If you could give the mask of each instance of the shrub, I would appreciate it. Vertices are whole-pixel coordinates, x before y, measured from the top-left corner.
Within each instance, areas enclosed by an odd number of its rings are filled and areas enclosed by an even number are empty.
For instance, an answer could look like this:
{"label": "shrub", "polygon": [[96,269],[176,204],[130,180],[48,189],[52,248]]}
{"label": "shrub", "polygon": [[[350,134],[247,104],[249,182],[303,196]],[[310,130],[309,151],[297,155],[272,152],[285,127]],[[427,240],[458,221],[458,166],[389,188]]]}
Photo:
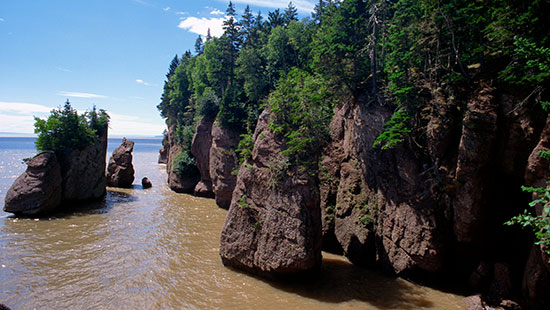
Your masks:
{"label": "shrub", "polygon": [[174,158],[172,164],[172,171],[177,173],[181,177],[189,177],[194,176],[198,174],[198,170],[196,166],[196,161],[194,157],[188,151],[184,151],[177,154]]}
{"label": "shrub", "polygon": [[297,68],[293,68],[286,77],[281,78],[276,90],[269,96],[269,105],[273,113],[269,127],[275,134],[284,137],[287,147],[282,153],[289,158],[292,163],[309,163],[316,158],[322,148],[330,138],[328,127],[332,114],[332,104],[327,98],[327,92],[323,82],[319,78]]}
{"label": "shrub", "polygon": [[68,99],[63,108],[54,109],[46,120],[35,117],[34,132],[39,135],[35,143],[38,151],[46,151],[61,152],[73,149],[82,149],[94,143],[95,138],[106,130],[109,122],[109,115],[101,108],[98,113],[94,105],[92,111],[79,115],[71,106]]}
{"label": "shrub", "polygon": [[[529,207],[534,207],[540,204],[543,207],[541,215],[535,216],[526,209],[523,214],[514,217],[504,224],[507,225],[520,224],[523,228],[527,227],[531,227],[535,235],[536,243],[534,244],[546,246],[546,251],[549,255],[550,253],[550,187],[541,188],[537,188],[522,186],[522,190],[529,193],[536,193],[537,198],[529,203]],[[550,185],[549,181],[546,185]]]}

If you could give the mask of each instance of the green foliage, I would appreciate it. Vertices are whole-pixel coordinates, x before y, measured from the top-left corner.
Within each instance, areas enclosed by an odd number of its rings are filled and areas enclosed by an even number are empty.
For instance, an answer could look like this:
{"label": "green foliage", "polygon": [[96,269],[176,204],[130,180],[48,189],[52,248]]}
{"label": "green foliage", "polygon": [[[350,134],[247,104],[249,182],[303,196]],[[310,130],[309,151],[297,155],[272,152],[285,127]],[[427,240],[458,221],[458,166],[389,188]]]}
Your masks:
{"label": "green foliage", "polygon": [[269,106],[272,112],[272,116],[269,128],[276,134],[284,138],[286,145],[283,155],[287,156],[292,163],[310,163],[320,151],[330,136],[328,125],[332,116],[333,106],[327,95],[326,89],[321,79],[295,67],[286,76],[282,78],[276,90],[270,95]]}
{"label": "green foliage", "polygon": [[197,103],[197,108],[198,114],[205,117],[212,118],[216,116],[219,110],[220,103],[220,99],[211,87],[207,87],[204,91],[203,95],[198,98]]}
{"label": "green foliage", "polygon": [[385,123],[384,127],[385,127],[384,131],[376,138],[373,144],[373,147],[381,146],[381,149],[384,150],[394,148],[398,144],[404,140],[404,134],[411,132],[406,123],[410,117],[406,110],[401,110],[396,111],[393,115],[391,119]]}
{"label": "green foliage", "polygon": [[172,162],[172,171],[176,173],[181,177],[185,178],[186,177],[190,177],[195,176],[199,173],[197,168],[195,159],[189,151],[184,151],[177,154],[174,158]]}
{"label": "green foliage", "polygon": [[524,38],[516,36],[514,39],[514,52],[515,56],[513,62],[502,71],[499,73],[499,77],[505,81],[513,84],[528,85],[535,85],[544,83],[550,80],[550,48],[538,46],[532,39]]}
{"label": "green foliage", "polygon": [[[538,188],[522,186],[522,190],[529,193],[536,194],[536,199],[530,202],[528,206],[532,207],[541,206],[542,210],[541,215],[535,215],[527,210],[524,210],[524,213],[514,217],[504,224],[509,225],[519,224],[524,228],[531,227],[535,235],[536,243],[534,244],[546,246],[546,251],[549,255],[550,253],[550,187]],[[550,185],[549,181],[546,185]]]}
{"label": "green foliage", "polygon": [[247,159],[251,158],[252,156],[252,151],[254,144],[253,135],[252,133],[248,133],[246,134],[242,134],[236,151],[238,156],[239,161],[238,166],[240,167],[241,164]]}
{"label": "green foliage", "polygon": [[73,109],[68,99],[64,106],[65,107],[52,110],[50,115],[46,120],[35,117],[34,132],[39,135],[35,143],[36,147],[39,151],[48,151],[61,152],[74,149],[82,149],[94,143],[96,137],[107,130],[109,119],[108,113],[101,109],[98,113],[94,105],[92,111],[80,115]]}

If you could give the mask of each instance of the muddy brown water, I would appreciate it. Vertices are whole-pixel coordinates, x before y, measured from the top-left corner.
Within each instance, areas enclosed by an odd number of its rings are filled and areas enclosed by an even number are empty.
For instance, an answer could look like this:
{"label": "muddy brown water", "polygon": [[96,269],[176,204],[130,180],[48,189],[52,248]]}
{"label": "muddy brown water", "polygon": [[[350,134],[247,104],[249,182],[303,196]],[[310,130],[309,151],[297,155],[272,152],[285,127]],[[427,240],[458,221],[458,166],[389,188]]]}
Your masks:
{"label": "muddy brown water", "polygon": [[[157,152],[136,152],[133,157],[137,175],[134,189],[110,189],[104,202],[82,208],[78,212],[42,219],[15,218],[0,212],[0,302],[17,309],[290,309],[466,309],[461,296],[445,293],[354,266],[340,256],[324,253],[323,265],[320,275],[314,279],[295,283],[269,282],[223,267],[218,253],[220,232],[227,212],[216,207],[214,200],[194,197],[170,191],[165,184],[166,175],[163,166],[156,164]],[[7,188],[6,181],[16,175],[6,164],[10,160],[3,160],[0,174],[8,170],[11,176],[4,176],[0,194],[2,202]],[[145,191],[137,185],[143,176],[148,176],[154,187]]]}

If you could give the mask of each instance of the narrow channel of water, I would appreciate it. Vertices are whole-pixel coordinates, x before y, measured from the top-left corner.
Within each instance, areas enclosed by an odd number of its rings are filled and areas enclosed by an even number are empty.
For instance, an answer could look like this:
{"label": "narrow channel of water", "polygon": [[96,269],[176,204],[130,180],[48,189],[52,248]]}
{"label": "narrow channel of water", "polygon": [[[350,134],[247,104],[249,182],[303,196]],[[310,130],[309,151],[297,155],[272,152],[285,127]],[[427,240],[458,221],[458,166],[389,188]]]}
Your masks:
{"label": "narrow channel of water", "polygon": [[[218,254],[219,236],[226,212],[216,206],[214,200],[199,198],[170,191],[165,184],[166,175],[164,166],[156,164],[160,139],[151,145],[136,140],[134,159],[136,179],[134,188],[125,190],[110,188],[105,201],[68,215],[60,215],[46,219],[24,219],[12,217],[0,211],[0,302],[16,309],[260,309],[455,309],[466,309],[461,296],[452,295],[353,266],[341,257],[325,253],[321,275],[315,280],[289,284],[269,282],[223,267]],[[34,150],[13,146],[10,150],[0,137],[0,198],[3,204],[6,191],[14,180],[24,169],[21,158],[31,156]],[[153,182],[153,188],[144,190],[137,184],[145,175]],[[110,142],[109,151],[118,146]]]}

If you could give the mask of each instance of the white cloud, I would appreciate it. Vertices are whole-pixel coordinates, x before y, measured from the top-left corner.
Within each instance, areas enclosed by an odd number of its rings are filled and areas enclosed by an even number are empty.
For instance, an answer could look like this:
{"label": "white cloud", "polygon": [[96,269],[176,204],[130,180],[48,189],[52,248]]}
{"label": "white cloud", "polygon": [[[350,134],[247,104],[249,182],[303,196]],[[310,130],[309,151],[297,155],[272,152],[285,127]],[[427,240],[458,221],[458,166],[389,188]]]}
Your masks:
{"label": "white cloud", "polygon": [[182,11],[179,11],[174,13],[177,15],[187,15],[190,13]]}
{"label": "white cloud", "polygon": [[34,116],[45,117],[53,108],[41,105],[35,104],[15,102],[0,102],[0,131],[4,132],[33,133],[34,129]]}
{"label": "white cloud", "polygon": [[151,84],[147,82],[144,82],[146,81],[140,79],[136,79],[136,82],[139,84],[141,84],[145,86],[151,86]]}
{"label": "white cloud", "polygon": [[56,69],[63,72],[72,72],[70,69],[59,67],[56,68]]}
{"label": "white cloud", "polygon": [[35,104],[26,103],[12,102],[0,102],[0,113],[6,113],[25,114],[42,113],[46,113],[50,112],[53,108],[41,105]]}
{"label": "white cloud", "polygon": [[178,26],[179,28],[188,30],[188,31],[205,36],[207,35],[208,29],[210,29],[211,35],[216,37],[220,37],[224,31],[222,26],[225,19],[224,17],[218,18],[206,18],[188,17],[181,21]]}
{"label": "white cloud", "polygon": [[[269,8],[284,8],[288,7],[289,0],[233,0],[232,3],[248,4],[252,6],[266,7]],[[309,13],[313,11],[315,5],[313,3],[317,1],[307,0],[292,0],[292,2],[299,12],[304,13]],[[226,0],[217,0],[220,2],[226,2]]]}
{"label": "white cloud", "polygon": [[170,7],[166,7],[162,9],[165,11],[168,11],[172,9]]}
{"label": "white cloud", "polygon": [[111,116],[110,123],[109,135],[124,135],[128,136],[137,135],[145,135],[152,136],[161,134],[165,128],[165,125],[160,121],[156,123],[144,120],[137,116],[131,115],[127,115],[107,112]]}
{"label": "white cloud", "polygon": [[212,15],[224,15],[225,13],[217,9],[213,9],[210,13]]}
{"label": "white cloud", "polygon": [[107,98],[106,96],[102,95],[88,93],[76,92],[60,91],[56,94],[59,96],[67,97],[86,98]]}

